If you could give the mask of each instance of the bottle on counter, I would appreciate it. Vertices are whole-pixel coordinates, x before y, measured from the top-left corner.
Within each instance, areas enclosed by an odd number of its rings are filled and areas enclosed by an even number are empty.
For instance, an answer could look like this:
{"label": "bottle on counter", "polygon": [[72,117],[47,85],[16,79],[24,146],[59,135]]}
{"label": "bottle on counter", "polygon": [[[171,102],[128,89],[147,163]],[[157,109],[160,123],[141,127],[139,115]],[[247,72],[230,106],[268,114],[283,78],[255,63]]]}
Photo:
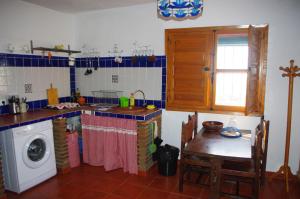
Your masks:
{"label": "bottle on counter", "polygon": [[134,94],[132,93],[130,94],[129,103],[130,107],[134,107],[135,105],[135,101]]}

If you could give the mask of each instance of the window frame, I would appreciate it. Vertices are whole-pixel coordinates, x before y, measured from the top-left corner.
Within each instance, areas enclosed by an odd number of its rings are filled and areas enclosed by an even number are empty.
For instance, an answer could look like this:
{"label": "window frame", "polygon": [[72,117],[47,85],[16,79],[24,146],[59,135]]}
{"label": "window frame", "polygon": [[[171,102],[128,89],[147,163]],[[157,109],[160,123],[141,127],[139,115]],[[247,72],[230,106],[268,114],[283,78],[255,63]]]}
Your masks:
{"label": "window frame", "polygon": [[[213,89],[212,94],[212,110],[219,111],[228,111],[241,112],[245,112],[246,108],[246,104],[245,102],[245,106],[232,106],[220,105],[216,105],[216,87],[217,75],[218,71],[229,72],[246,72],[247,74],[248,69],[217,69],[217,63],[218,47],[217,49],[219,35],[220,36],[225,35],[247,35],[248,37],[248,29],[240,28],[228,28],[230,29],[222,30],[216,30],[214,35],[215,37],[214,42],[214,46],[215,52],[214,50],[213,69],[213,78],[212,85]],[[246,101],[246,97],[245,95],[245,99]],[[247,76],[248,78],[248,73]],[[247,86],[246,89],[247,91]]]}
{"label": "window frame", "polygon": [[[268,42],[268,31],[269,27],[266,23],[262,25],[254,26],[249,25],[227,26],[202,27],[190,28],[168,29],[165,30],[165,50],[167,58],[167,74],[166,97],[166,110],[177,111],[186,111],[190,112],[196,111],[201,112],[222,114],[243,115],[262,116],[264,112],[265,88],[266,77]],[[253,97],[253,90],[249,92],[249,84],[251,84],[251,80],[249,80],[249,74],[251,74],[251,69],[248,60],[248,65],[246,102],[246,106],[241,108],[242,107],[225,106],[215,105],[215,84],[216,74],[215,69],[217,44],[215,35],[213,38],[213,49],[211,53],[211,58],[207,73],[209,75],[210,79],[208,86],[209,91],[206,97],[209,101],[209,107],[205,108],[186,106],[183,104],[173,103],[174,99],[170,100],[170,96],[174,96],[175,92],[174,87],[175,78],[171,79],[173,74],[174,66],[172,65],[172,61],[174,53],[170,49],[170,35],[180,34],[187,35],[191,32],[196,32],[198,31],[209,31],[227,33],[238,32],[248,33],[248,44],[249,50],[248,55],[248,59],[250,59],[250,39],[258,35],[259,50],[258,54],[259,62],[256,67],[257,71],[255,76],[259,77],[254,81],[257,96]],[[258,34],[250,37],[251,32],[250,28],[255,28]],[[249,106],[253,101],[256,105],[255,107]]]}

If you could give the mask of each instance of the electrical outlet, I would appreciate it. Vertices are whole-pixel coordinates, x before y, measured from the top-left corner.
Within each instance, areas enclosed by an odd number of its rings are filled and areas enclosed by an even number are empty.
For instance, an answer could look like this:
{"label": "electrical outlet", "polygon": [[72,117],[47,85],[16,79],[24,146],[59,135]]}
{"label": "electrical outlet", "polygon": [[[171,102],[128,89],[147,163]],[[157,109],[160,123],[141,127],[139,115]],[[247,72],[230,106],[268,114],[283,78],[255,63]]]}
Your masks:
{"label": "electrical outlet", "polygon": [[118,83],[118,75],[112,75],[112,83]]}
{"label": "electrical outlet", "polygon": [[26,84],[24,85],[25,91],[25,93],[32,93],[32,84]]}
{"label": "electrical outlet", "polygon": [[0,106],[5,105],[7,105],[8,104],[7,97],[3,96],[0,95]]}

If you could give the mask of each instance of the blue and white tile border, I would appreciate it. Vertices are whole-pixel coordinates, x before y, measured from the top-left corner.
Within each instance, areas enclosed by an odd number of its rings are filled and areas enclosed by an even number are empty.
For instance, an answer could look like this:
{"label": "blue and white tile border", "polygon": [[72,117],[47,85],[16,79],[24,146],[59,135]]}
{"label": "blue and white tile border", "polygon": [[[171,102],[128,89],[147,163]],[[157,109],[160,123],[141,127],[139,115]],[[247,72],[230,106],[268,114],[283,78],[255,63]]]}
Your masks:
{"label": "blue and white tile border", "polygon": [[[96,116],[110,117],[127,119],[131,119],[139,121],[146,121],[161,114],[162,114],[162,110],[157,110],[152,113],[142,116],[138,116],[126,114],[118,114],[107,112],[96,111],[92,111],[92,114]],[[0,127],[0,132],[5,130],[17,127],[23,126],[40,122],[48,120],[51,120],[64,117],[64,118],[68,118],[72,117],[79,116],[83,113],[84,113],[84,109],[83,111],[73,111],[66,113],[62,114],[58,114],[53,116],[42,118],[26,122],[9,125]]]}
{"label": "blue and white tile border", "polygon": [[[75,67],[71,67],[69,66],[68,61],[68,57],[53,56],[49,61],[47,56],[35,55],[16,54],[0,53],[0,67],[66,67],[70,67],[70,90],[73,95],[76,90],[76,84],[75,75],[76,71],[75,68],[80,68],[95,67],[99,68],[128,67],[139,67],[162,68],[162,87],[161,100],[147,100],[146,103],[149,104],[154,104],[158,108],[165,108],[166,100],[166,56],[156,56],[154,61],[150,61],[145,57],[138,57],[134,63],[132,57],[123,57],[123,63],[118,63],[114,62],[114,57],[100,57],[102,58],[95,57],[91,58],[87,57],[81,58],[76,58],[75,63]],[[30,110],[42,108],[47,105],[47,99],[31,101],[28,103]],[[99,99],[89,96],[85,96],[88,103],[99,103],[103,101],[103,99]],[[8,106],[0,106],[0,114],[8,114]],[[72,97],[64,97],[60,98],[60,102],[69,102]],[[141,106],[144,100],[136,100],[137,106]],[[113,103],[118,103],[118,99],[108,99],[113,101]]]}

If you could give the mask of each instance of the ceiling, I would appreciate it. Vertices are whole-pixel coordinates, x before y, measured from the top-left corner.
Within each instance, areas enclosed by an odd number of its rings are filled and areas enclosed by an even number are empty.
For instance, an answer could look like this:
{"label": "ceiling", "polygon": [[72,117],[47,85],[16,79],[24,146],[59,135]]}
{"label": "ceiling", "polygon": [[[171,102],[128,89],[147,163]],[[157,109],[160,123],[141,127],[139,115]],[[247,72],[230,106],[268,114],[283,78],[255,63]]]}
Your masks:
{"label": "ceiling", "polygon": [[58,11],[66,13],[77,13],[95,10],[106,9],[110,8],[123,7],[135,5],[140,4],[155,2],[157,0],[21,0],[23,1],[38,5],[44,7]]}

